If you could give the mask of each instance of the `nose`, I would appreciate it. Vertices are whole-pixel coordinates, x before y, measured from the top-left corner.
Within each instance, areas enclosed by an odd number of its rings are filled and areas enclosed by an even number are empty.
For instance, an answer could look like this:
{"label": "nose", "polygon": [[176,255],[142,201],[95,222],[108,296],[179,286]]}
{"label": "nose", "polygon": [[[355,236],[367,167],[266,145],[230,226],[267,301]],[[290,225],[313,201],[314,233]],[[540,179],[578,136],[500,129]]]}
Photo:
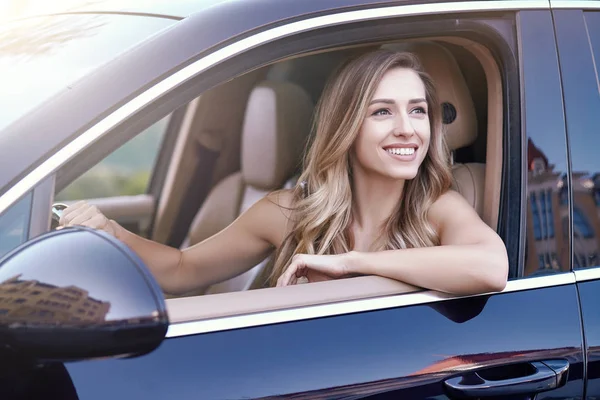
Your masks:
{"label": "nose", "polygon": [[398,113],[395,119],[394,134],[396,136],[405,136],[409,137],[415,134],[415,130],[407,113]]}

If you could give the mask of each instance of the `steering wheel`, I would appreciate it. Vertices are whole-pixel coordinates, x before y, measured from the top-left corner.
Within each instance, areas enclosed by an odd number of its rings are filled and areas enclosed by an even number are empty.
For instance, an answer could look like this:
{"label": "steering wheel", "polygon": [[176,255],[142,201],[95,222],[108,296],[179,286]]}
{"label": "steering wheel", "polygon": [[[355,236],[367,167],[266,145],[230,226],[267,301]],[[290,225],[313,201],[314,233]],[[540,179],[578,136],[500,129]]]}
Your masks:
{"label": "steering wheel", "polygon": [[62,215],[63,210],[69,207],[65,204],[61,203],[55,203],[52,205],[51,212],[51,230],[55,230],[59,225],[60,219]]}

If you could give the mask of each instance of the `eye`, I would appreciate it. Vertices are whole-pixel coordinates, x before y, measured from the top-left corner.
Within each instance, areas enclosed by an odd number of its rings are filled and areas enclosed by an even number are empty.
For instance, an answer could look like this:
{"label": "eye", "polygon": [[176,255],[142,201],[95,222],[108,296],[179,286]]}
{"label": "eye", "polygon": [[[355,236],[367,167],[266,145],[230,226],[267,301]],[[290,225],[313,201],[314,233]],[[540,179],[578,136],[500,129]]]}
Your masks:
{"label": "eye", "polygon": [[391,115],[391,111],[389,109],[385,108],[380,108],[382,109],[378,109],[371,114],[374,116]]}
{"label": "eye", "polygon": [[423,107],[418,107],[412,110],[411,109],[411,113],[423,114],[427,114],[427,110]]}

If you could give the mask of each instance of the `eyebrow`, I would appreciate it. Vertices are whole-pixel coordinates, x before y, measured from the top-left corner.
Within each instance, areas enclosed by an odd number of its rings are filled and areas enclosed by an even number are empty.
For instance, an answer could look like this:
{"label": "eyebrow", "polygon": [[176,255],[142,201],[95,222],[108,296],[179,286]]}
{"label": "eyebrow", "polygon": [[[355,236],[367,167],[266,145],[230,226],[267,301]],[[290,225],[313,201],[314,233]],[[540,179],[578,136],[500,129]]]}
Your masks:
{"label": "eyebrow", "polygon": [[[391,104],[395,104],[395,101],[391,99],[387,99],[383,98],[384,99],[375,99],[370,102],[369,105],[372,105],[378,103]],[[421,103],[425,102],[426,104],[426,99],[424,98],[415,98],[409,100],[409,104]]]}

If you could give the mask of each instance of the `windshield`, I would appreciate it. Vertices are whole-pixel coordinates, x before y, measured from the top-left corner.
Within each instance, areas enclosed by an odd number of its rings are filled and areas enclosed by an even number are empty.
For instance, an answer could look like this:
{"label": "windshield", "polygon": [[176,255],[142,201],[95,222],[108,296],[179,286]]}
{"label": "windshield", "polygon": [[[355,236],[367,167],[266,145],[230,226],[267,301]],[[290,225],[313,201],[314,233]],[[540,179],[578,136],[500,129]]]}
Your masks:
{"label": "windshield", "polygon": [[156,33],[174,24],[176,20],[160,18],[126,15],[87,14],[36,17],[11,23],[0,26],[0,133],[7,126],[61,90],[67,88],[81,77]]}

